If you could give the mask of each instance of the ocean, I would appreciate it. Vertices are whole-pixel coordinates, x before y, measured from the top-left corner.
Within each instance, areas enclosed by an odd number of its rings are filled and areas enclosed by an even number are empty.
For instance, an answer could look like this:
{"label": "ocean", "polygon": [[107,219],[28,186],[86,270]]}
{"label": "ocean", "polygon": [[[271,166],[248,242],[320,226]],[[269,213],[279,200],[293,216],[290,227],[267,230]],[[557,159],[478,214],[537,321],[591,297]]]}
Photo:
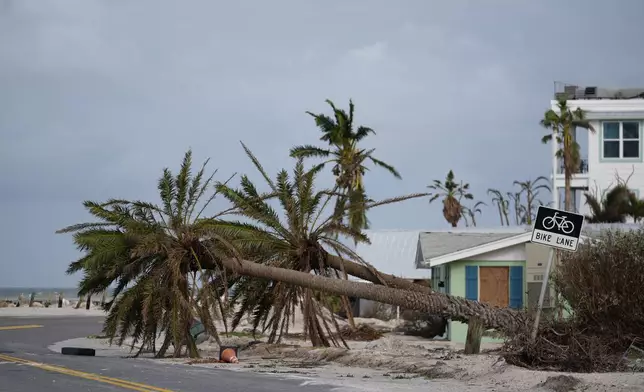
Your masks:
{"label": "ocean", "polygon": [[0,287],[0,300],[17,300],[21,294],[22,294],[27,300],[33,291],[37,294],[35,296],[37,300],[42,300],[51,299],[55,301],[57,293],[62,293],[64,298],[69,300],[78,299],[78,288],[64,288],[26,287]]}

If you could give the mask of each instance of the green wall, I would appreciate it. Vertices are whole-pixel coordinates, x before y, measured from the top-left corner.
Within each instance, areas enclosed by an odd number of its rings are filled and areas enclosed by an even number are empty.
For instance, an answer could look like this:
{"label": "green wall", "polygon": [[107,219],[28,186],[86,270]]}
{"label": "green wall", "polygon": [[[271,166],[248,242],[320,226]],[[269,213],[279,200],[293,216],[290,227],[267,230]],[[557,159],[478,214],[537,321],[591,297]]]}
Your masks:
{"label": "green wall", "polygon": [[[465,297],[466,293],[465,266],[487,266],[491,267],[500,266],[524,266],[524,292],[523,303],[527,304],[527,289],[525,275],[525,260],[522,261],[457,261],[449,264],[450,270],[449,274],[450,278],[450,294],[456,296]],[[450,320],[449,325],[449,340],[454,342],[465,343],[467,332],[467,324]],[[485,337],[482,342],[499,342],[502,340]]]}

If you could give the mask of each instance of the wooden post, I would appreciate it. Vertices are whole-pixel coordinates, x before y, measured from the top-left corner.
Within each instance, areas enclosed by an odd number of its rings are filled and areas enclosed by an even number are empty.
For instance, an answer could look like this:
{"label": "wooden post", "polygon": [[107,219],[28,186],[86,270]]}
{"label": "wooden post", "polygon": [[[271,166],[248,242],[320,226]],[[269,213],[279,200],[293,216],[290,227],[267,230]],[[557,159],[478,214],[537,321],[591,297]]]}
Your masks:
{"label": "wooden post", "polygon": [[468,323],[468,327],[466,340],[464,354],[479,354],[484,330],[484,326],[481,320],[477,317],[470,317]]}

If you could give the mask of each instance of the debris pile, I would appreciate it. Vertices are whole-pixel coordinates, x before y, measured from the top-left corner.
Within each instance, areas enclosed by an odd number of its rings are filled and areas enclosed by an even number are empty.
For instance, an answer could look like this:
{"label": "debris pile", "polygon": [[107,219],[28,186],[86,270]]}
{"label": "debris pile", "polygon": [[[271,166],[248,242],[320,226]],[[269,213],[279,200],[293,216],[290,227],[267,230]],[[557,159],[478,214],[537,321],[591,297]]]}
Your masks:
{"label": "debris pile", "polygon": [[537,369],[579,372],[607,372],[637,369],[644,344],[644,259],[644,229],[629,231],[607,231],[591,242],[580,246],[578,252],[564,254],[553,276],[553,284],[567,306],[565,318],[555,314],[548,317],[541,323],[536,341],[530,340],[530,328],[509,338],[504,348],[504,356],[508,363]]}

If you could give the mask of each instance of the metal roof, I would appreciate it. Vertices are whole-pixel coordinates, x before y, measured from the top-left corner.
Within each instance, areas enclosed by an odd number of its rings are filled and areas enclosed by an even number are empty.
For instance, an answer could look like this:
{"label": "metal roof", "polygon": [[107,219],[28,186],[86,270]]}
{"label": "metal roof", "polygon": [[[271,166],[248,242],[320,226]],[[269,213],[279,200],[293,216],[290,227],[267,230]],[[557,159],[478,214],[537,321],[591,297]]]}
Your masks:
{"label": "metal roof", "polygon": [[356,253],[366,262],[370,264],[375,268],[380,271],[400,277],[411,279],[429,279],[431,275],[430,269],[418,269],[416,263],[419,249],[418,240],[420,231],[416,230],[365,230],[364,233],[369,237],[371,244],[359,243],[356,248]]}

